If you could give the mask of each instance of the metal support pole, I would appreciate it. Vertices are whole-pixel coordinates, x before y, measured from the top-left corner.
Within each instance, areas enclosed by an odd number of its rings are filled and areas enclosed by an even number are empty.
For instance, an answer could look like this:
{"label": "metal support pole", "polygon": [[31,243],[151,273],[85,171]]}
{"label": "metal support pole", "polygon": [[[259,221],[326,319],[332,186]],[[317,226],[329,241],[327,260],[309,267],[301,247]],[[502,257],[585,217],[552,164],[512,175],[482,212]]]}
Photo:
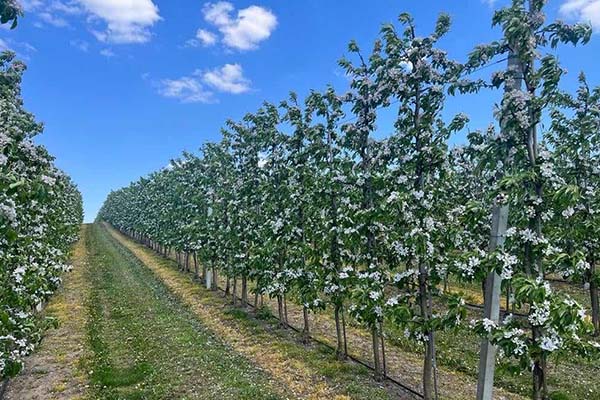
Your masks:
{"label": "metal support pole", "polygon": [[[485,338],[481,342],[480,352],[479,373],[477,391],[477,400],[492,400],[494,381],[496,347]],[[484,308],[484,317],[497,322],[499,320],[501,285],[501,278],[494,270],[487,275],[486,282]],[[495,203],[493,211],[492,232],[490,239],[490,251],[503,246],[507,227],[508,213],[508,205],[501,206]]]}
{"label": "metal support pole", "polygon": [[[493,400],[493,394],[495,366],[496,347],[485,338],[481,341],[480,354],[479,371],[476,400]],[[501,290],[501,278],[495,271],[489,273],[486,279],[484,302],[484,317],[495,322],[499,321],[500,302]],[[489,251],[492,252],[498,248],[502,248],[504,244],[507,227],[509,209],[508,205],[499,204],[498,199],[494,204],[492,212],[492,226],[489,243]],[[519,60],[511,50],[508,59],[507,70],[512,77],[507,82],[505,86],[505,91],[521,90],[522,82],[522,73]],[[503,132],[505,128],[503,121],[500,121]],[[506,149],[507,153],[511,149]]]}

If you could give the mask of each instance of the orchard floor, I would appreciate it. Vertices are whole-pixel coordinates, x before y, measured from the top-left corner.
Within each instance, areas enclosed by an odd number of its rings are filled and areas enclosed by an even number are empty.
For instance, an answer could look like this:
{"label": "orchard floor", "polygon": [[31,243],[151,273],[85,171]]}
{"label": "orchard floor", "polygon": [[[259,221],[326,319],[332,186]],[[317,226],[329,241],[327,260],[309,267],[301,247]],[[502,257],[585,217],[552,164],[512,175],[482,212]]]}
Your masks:
{"label": "orchard floor", "polygon": [[367,368],[354,363],[337,361],[328,347],[317,345],[303,345],[293,333],[279,331],[274,324],[232,307],[218,294],[201,289],[196,283],[179,274],[172,268],[156,263],[162,258],[148,251],[147,260],[132,252],[133,243],[105,226],[96,224],[83,226],[80,240],[73,252],[73,272],[66,274],[64,287],[52,300],[44,312],[60,320],[59,329],[50,330],[36,352],[26,360],[26,369],[21,375],[11,381],[5,398],[12,400],[45,399],[334,399],[412,399],[394,384],[379,384],[373,381]]}
{"label": "orchard floor", "polygon": [[[273,315],[275,304],[265,299],[265,307],[257,312],[251,309],[234,308],[221,292],[205,290],[190,274],[181,273],[173,260],[165,258],[104,224],[82,226],[81,239],[75,246],[72,259],[73,271],[65,275],[65,285],[50,302],[45,312],[60,321],[60,327],[50,331],[34,355],[28,358],[24,373],[10,382],[6,400],[49,399],[294,399],[394,399],[407,400],[418,398],[394,383],[375,383],[370,369],[351,361],[337,361],[330,347],[317,343],[303,344],[300,335],[292,330],[282,330]],[[406,385],[420,391],[421,356],[417,350],[395,343],[388,343],[386,347],[389,374]],[[440,399],[474,399],[476,376],[467,368],[461,368],[452,363],[442,362],[440,368]],[[370,358],[370,337],[362,328],[351,324],[348,328],[349,349],[353,355],[367,362]],[[335,344],[333,318],[324,313],[311,316],[312,334],[324,343]],[[288,307],[291,324],[301,326],[303,312],[290,301]],[[494,399],[521,400],[523,395],[498,388]],[[590,392],[560,399],[597,398]]]}
{"label": "orchard floor", "polygon": [[[304,398],[333,399],[335,394],[345,393],[350,398],[417,398],[392,385],[387,385],[383,394],[368,396],[356,391],[362,385],[363,390],[374,385],[368,370],[350,362],[342,363],[332,369],[336,363],[330,350],[323,346],[312,345],[307,348],[300,343],[299,333],[278,329],[278,321],[270,316],[276,309],[276,304],[265,299],[265,307],[254,316],[255,312],[230,308],[230,299],[224,299],[221,292],[208,291],[193,279],[193,275],[181,273],[173,260],[165,258],[146,247],[126,237],[106,224],[105,227],[117,241],[134,253],[152,271],[219,335],[279,380],[288,380],[290,387],[294,389],[295,397]],[[388,344],[386,348],[388,373],[394,378],[419,392],[423,358],[416,352]],[[475,399],[476,377],[454,369],[442,367],[440,371],[440,398],[458,400]],[[347,331],[350,353],[366,362],[370,360],[370,335],[360,327],[349,326]],[[334,344],[335,330],[332,318],[326,314],[310,315],[313,335],[325,343]],[[302,309],[289,301],[288,308],[290,322],[296,326],[301,327]],[[524,399],[521,395],[497,388],[494,398],[498,400],[513,400]],[[313,392],[315,388],[314,382],[321,379],[336,390]],[[290,369],[288,360],[296,360],[305,372],[298,373],[298,367]],[[241,336],[238,331],[241,326],[254,328]],[[312,374],[307,387],[303,382]],[[351,373],[342,373],[348,369],[356,371]],[[220,286],[225,287],[225,281],[220,281]],[[343,389],[348,382],[353,386]],[[232,317],[238,320],[232,325]],[[394,389],[397,394],[389,394]]]}
{"label": "orchard floor", "polygon": [[[269,300],[259,312],[248,309],[233,308],[220,292],[206,290],[189,274],[181,274],[173,260],[165,258],[119,233],[107,225],[96,224],[82,226],[80,241],[74,247],[72,258],[73,271],[65,275],[65,285],[53,298],[44,313],[60,320],[60,328],[49,331],[40,347],[27,361],[24,373],[11,381],[5,399],[11,400],[48,399],[267,399],[412,399],[417,398],[393,383],[376,383],[366,367],[350,361],[337,361],[330,347],[315,343],[305,345],[293,330],[281,330],[272,314],[275,305]],[[394,378],[419,391],[421,356],[413,349],[388,343],[388,371]],[[442,362],[440,373],[441,399],[474,399],[475,379],[470,370],[449,362]],[[348,326],[348,336],[351,353],[368,362],[370,357],[369,335],[357,326]],[[330,315],[311,315],[313,334],[323,342],[334,344],[334,327]],[[589,364],[578,361],[567,366],[579,365],[583,377],[576,377],[569,396],[557,397],[562,399],[597,398],[591,389],[576,392],[577,381],[581,383],[594,375]],[[288,307],[291,324],[301,326],[301,309],[290,302]],[[495,392],[495,399],[523,399],[518,394],[499,389]],[[457,342],[457,352],[468,358],[462,341],[455,337],[450,342]],[[561,370],[552,374],[558,377],[570,375]]]}

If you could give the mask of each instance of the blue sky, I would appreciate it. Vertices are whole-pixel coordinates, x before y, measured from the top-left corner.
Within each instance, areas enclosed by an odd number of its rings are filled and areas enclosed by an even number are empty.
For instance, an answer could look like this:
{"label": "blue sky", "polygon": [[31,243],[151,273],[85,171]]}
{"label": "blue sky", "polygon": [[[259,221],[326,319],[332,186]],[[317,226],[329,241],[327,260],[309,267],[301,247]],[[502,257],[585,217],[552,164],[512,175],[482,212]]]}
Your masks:
{"label": "blue sky", "polygon": [[[323,89],[329,83],[343,91],[348,84],[336,62],[346,52],[347,43],[353,38],[367,50],[376,37],[382,23],[394,21],[400,12],[411,12],[422,34],[428,34],[441,11],[451,14],[454,28],[441,44],[454,59],[463,60],[474,46],[497,38],[499,33],[490,27],[493,8],[501,6],[504,1],[460,0],[445,1],[373,0],[308,0],[286,1],[266,0],[215,2],[196,0],[23,0],[26,14],[15,31],[0,28],[0,48],[12,48],[29,65],[22,88],[26,106],[45,126],[45,133],[38,138],[56,157],[56,164],[73,177],[83,193],[87,221],[93,220],[107,193],[162,167],[184,150],[195,151],[204,142],[218,140],[226,118],[240,119],[245,113],[255,111],[264,100],[279,102],[292,90],[303,96],[311,89]],[[565,80],[565,88],[573,89],[579,70],[586,70],[591,84],[600,84],[600,70],[595,66],[600,49],[600,35],[595,35],[588,46],[574,49],[566,48],[559,51],[561,62],[570,72]],[[485,128],[491,121],[496,94],[450,98],[447,113],[466,112],[471,118],[470,129]],[[550,18],[590,21],[600,29],[600,0],[549,0]],[[391,129],[391,120],[384,116],[379,124],[382,130]]]}

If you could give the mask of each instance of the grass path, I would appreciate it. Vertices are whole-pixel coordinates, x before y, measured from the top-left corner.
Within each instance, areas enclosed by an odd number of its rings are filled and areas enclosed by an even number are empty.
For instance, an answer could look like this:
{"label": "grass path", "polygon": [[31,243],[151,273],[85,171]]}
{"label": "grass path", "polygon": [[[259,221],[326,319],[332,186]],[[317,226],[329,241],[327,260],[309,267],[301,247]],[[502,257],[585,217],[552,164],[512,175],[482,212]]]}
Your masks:
{"label": "grass path", "polygon": [[174,262],[159,256],[149,249],[127,238],[112,228],[105,226],[111,235],[143,262],[182,302],[188,306],[201,321],[234,349],[259,366],[280,385],[289,389],[294,398],[313,399],[373,399],[409,399],[413,398],[392,385],[383,385],[375,383],[371,378],[371,372],[366,368],[357,364],[337,361],[329,348],[316,344],[306,346],[300,343],[298,337],[291,332],[278,329],[277,324],[271,317],[261,320],[254,318],[242,310],[232,308],[227,300],[217,293],[206,290],[188,275],[180,273],[174,266]]}
{"label": "grass path", "polygon": [[218,338],[197,319],[194,314],[177,299],[161,281],[134,256],[111,237],[101,225],[92,225],[90,234],[86,238],[89,260],[88,277],[91,287],[87,305],[89,314],[87,329],[90,355],[84,364],[91,381],[90,399],[276,399],[288,397],[286,388],[282,388],[270,380],[268,375],[259,370]]}
{"label": "grass path", "polygon": [[[388,375],[417,391],[421,391],[422,369],[422,360],[421,349],[414,346],[404,346],[396,341],[386,341],[386,362],[388,370]],[[452,400],[469,400],[475,398],[476,390],[476,377],[449,365],[439,367],[439,385],[442,398]],[[168,268],[170,277],[190,281],[191,274],[185,275],[177,269],[175,261],[165,259],[146,247],[126,237],[112,228],[108,228],[112,235],[130,249],[148,265],[154,264]],[[370,333],[362,327],[350,324],[347,328],[348,346],[350,354],[358,358],[369,362],[372,358]],[[335,347],[335,323],[331,315],[324,313],[310,315],[312,336]],[[303,314],[302,307],[289,300],[287,305],[289,322],[295,327],[303,327]],[[525,398],[518,394],[510,392],[501,388],[495,388],[495,400],[520,400]],[[263,302],[272,315],[277,312],[276,300],[265,298]],[[221,287],[225,287],[225,280],[221,275],[218,280]],[[160,277],[164,279],[165,271],[159,271]],[[198,288],[196,290],[208,293],[214,293]],[[192,283],[192,287],[199,286],[199,283]],[[403,337],[401,333],[392,337]],[[475,345],[478,348],[478,340]]]}

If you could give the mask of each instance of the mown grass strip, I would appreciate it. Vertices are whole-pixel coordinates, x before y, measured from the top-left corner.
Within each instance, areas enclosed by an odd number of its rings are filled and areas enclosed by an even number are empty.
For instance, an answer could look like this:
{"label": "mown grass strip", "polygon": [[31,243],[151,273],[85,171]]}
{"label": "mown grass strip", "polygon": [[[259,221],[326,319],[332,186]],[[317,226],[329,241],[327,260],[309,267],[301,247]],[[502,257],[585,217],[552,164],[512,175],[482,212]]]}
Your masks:
{"label": "mown grass strip", "polygon": [[104,229],[95,224],[87,244],[90,256],[89,279],[93,286],[87,303],[90,316],[87,327],[88,338],[93,355],[86,365],[92,384],[92,399],[256,399],[273,400],[286,398],[286,389],[276,387],[266,374],[256,368],[216,337],[185,307],[179,302],[161,282],[130,253],[112,240]]}
{"label": "mown grass strip", "polygon": [[232,308],[221,295],[207,290],[193,280],[191,275],[181,274],[176,268],[174,262],[159,256],[143,246],[125,237],[111,228],[106,227],[114,238],[126,247],[163,281],[201,320],[207,326],[232,346],[236,350],[252,360],[282,385],[288,387],[297,398],[321,399],[399,399],[412,398],[393,385],[381,385],[374,382],[368,369],[359,365],[336,360],[330,349],[326,346],[316,344],[305,346],[299,342],[299,338],[291,332],[278,329],[277,321],[273,319],[259,320],[244,310]]}

